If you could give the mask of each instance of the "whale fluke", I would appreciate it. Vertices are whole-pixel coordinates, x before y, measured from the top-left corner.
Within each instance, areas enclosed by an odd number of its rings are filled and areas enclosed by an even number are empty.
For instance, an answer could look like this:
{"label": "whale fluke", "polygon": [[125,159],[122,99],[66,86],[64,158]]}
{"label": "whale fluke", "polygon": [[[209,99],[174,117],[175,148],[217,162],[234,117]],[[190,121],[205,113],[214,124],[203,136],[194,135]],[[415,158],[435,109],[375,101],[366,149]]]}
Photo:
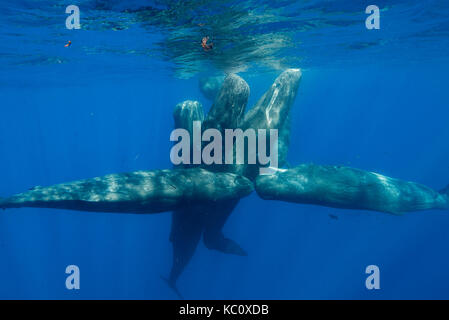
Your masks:
{"label": "whale fluke", "polygon": [[192,205],[213,203],[232,200],[245,196],[252,192],[253,186],[251,182],[244,177],[229,173],[215,173],[199,168],[184,169],[140,171],[118,174],[112,174],[101,177],[70,182],[47,187],[37,187],[27,192],[15,195],[2,201],[0,207],[7,208],[33,207],[66,209],[70,210],[119,213],[155,213],[174,210],[187,207]]}
{"label": "whale fluke", "polygon": [[213,235],[213,238],[208,238],[204,234],[204,242],[206,247],[210,250],[216,250],[223,253],[235,255],[240,256],[248,256],[248,254],[238,243],[231,239],[226,238],[221,232]]}
{"label": "whale fluke", "polygon": [[162,276],[160,276],[163,281],[173,290],[180,300],[184,300],[184,298],[180,292],[177,288],[175,283],[174,283],[168,279]]}
{"label": "whale fluke", "polygon": [[223,253],[241,256],[247,256],[246,251],[238,244],[233,240],[225,237],[222,231],[224,225],[238,203],[239,199],[232,201],[227,201],[226,203],[222,203],[218,206],[214,206],[214,208],[209,210],[209,214],[206,214],[204,218],[204,227],[203,242],[208,249],[219,251]]}
{"label": "whale fluke", "polygon": [[274,174],[256,177],[256,190],[260,197],[267,200],[278,200],[306,204],[312,204],[340,208],[370,210],[396,214],[413,211],[433,209],[447,209],[448,202],[446,197],[426,186],[417,183],[404,181],[388,177],[375,173],[347,167],[333,166],[323,166],[311,164],[306,164],[290,169],[280,170]]}

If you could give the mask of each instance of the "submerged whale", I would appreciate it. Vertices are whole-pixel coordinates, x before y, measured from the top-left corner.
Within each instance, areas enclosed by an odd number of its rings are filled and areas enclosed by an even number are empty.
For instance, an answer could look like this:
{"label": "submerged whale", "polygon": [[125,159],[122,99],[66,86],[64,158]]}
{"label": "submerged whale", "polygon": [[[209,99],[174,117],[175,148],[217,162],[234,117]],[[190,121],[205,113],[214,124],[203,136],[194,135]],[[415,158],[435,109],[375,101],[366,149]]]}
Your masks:
{"label": "submerged whale", "polygon": [[[202,237],[207,248],[227,253],[243,256],[247,253],[235,241],[224,236],[222,232],[222,228],[238,202],[238,198],[225,202],[221,202],[219,206],[201,205],[175,210],[172,215],[172,222],[170,236],[170,240],[173,246],[173,257],[172,267],[166,280],[169,286],[180,296],[179,292],[176,288],[176,282],[193,256]],[[188,131],[192,139],[193,135],[193,121],[201,121],[203,131],[212,128],[218,129],[223,133],[225,129],[232,129],[238,127],[240,119],[243,115],[249,95],[249,86],[241,77],[232,74],[226,77],[206,118],[202,106],[199,102],[187,100],[177,105],[173,113],[175,129],[184,129]],[[232,171],[232,167],[228,165],[195,165],[216,173]],[[196,167],[193,165],[179,165],[183,167]],[[194,155],[191,149],[190,156]],[[189,145],[193,148],[193,142]]]}
{"label": "submerged whale", "polygon": [[[231,172],[242,175],[255,182],[256,193],[263,199],[285,201],[349,209],[362,209],[393,213],[431,209],[447,209],[449,201],[449,186],[441,192],[437,192],[425,186],[412,182],[408,182],[353,168],[333,166],[301,165],[292,169],[278,169],[274,175],[259,175],[259,164],[251,165],[235,165],[207,166],[207,170]],[[290,112],[297,94],[302,74],[300,69],[287,69],[277,78],[268,90],[248,112],[244,113],[249,89],[243,79],[235,75],[228,76],[224,81],[220,91],[215,94],[215,101],[203,124],[204,129],[213,128],[220,130],[224,128],[259,129],[279,129],[278,145],[279,165],[288,167],[287,159],[290,136]],[[202,236],[207,248],[238,255],[246,255],[245,251],[234,241],[225,237],[222,232],[222,228],[238,203],[239,199],[228,201],[225,205],[218,208],[198,208],[194,210],[189,209],[174,213],[170,239],[173,244],[173,265],[168,281],[169,285],[176,290],[176,281],[192,257]],[[193,111],[185,112],[186,115],[204,114],[196,109],[201,107],[199,103],[183,102],[183,106]],[[181,121],[175,117],[175,123],[190,123],[195,119],[186,117]]]}
{"label": "submerged whale", "polygon": [[199,80],[199,88],[202,94],[208,99],[214,101],[216,97],[216,96],[220,90],[224,80],[224,77],[220,76],[209,76],[207,77],[201,77]]}
{"label": "submerged whale", "polygon": [[[279,75],[269,89],[259,100],[253,108],[245,114],[250,91],[249,87],[245,80],[234,74],[228,75],[224,80],[219,91],[214,94],[215,99],[211,108],[206,117],[199,102],[187,100],[177,105],[174,112],[175,129],[179,128],[186,129],[192,138],[192,121],[202,121],[202,129],[206,130],[210,128],[217,129],[224,135],[224,130],[239,128],[243,130],[250,129],[278,129],[280,133],[278,141],[280,164],[284,164],[288,150],[290,125],[289,113],[296,97],[302,74],[300,69],[288,69]],[[166,282],[180,296],[179,292],[176,287],[177,280],[193,256],[201,238],[208,249],[215,250],[228,254],[246,256],[247,252],[235,241],[225,236],[222,231],[226,222],[238,204],[239,199],[234,199],[213,207],[200,205],[194,208],[187,208],[173,212],[170,239],[173,245],[173,265]],[[229,172],[238,174],[254,180],[259,171],[259,165],[201,165],[206,169],[215,172]],[[216,89],[218,80],[215,77],[214,82]],[[226,155],[222,154],[224,160]]]}
{"label": "submerged whale", "polygon": [[156,213],[174,210],[201,203],[211,205],[224,201],[234,200],[252,193],[253,183],[244,177],[230,173],[214,173],[201,168],[184,169],[141,171],[118,174],[112,174],[100,177],[59,184],[47,187],[36,187],[24,193],[18,194],[5,199],[0,199],[0,208],[5,209],[27,207],[50,208],[64,209],[82,211],[120,213]]}
{"label": "submerged whale", "polygon": [[291,169],[280,170],[272,175],[258,176],[255,183],[256,191],[261,198],[267,200],[278,200],[306,204],[312,204],[347,209],[369,210],[395,214],[401,214],[405,212],[434,209],[449,210],[449,186],[440,192],[435,191],[428,187],[414,182],[410,182],[384,176],[377,173],[341,166],[323,166],[312,164],[304,164]]}

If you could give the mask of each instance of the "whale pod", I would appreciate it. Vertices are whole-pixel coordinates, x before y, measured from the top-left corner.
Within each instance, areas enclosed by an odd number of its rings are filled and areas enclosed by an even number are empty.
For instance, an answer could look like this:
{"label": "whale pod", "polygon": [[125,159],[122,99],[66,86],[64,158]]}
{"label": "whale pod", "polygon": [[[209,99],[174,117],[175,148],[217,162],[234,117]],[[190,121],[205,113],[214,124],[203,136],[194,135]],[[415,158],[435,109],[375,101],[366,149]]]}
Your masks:
{"label": "whale pod", "polygon": [[291,169],[280,169],[276,174],[260,176],[256,179],[256,190],[259,196],[266,200],[278,200],[306,204],[311,204],[348,209],[362,209],[397,214],[405,212],[432,209],[449,209],[449,199],[446,195],[433,190],[426,186],[417,183],[404,181],[388,177],[375,173],[347,167],[333,166],[323,166],[311,164],[304,164]]}
{"label": "whale pod", "polygon": [[54,208],[82,211],[121,213],[155,213],[173,210],[191,205],[210,203],[214,204],[218,202],[237,199],[245,196],[252,192],[253,186],[249,179],[229,173],[215,173],[199,168],[184,169],[140,171],[118,174],[112,174],[101,177],[82,180],[45,187],[36,187],[27,192],[15,195],[0,201],[0,209],[27,207]]}

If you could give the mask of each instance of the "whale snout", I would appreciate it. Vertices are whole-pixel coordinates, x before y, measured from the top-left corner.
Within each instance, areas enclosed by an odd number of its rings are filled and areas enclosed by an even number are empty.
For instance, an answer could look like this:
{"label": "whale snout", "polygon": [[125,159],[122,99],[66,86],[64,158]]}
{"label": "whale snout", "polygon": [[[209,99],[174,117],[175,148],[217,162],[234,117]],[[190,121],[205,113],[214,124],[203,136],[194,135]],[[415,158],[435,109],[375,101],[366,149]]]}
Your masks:
{"label": "whale snout", "polygon": [[245,177],[240,175],[237,175],[234,180],[235,187],[239,190],[239,193],[244,195],[248,195],[254,190],[254,186],[252,181]]}

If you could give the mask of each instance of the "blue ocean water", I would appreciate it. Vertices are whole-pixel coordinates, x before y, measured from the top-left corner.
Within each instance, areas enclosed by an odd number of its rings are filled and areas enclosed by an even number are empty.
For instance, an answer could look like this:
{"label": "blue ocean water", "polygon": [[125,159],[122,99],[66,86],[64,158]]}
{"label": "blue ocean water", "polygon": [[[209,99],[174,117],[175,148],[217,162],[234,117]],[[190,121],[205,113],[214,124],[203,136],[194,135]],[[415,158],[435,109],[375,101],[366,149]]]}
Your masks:
{"label": "blue ocean water", "polygon": [[[5,197],[39,185],[43,186],[117,172],[171,168],[169,136],[173,128],[173,106],[186,99],[199,100],[207,110],[213,104],[200,93],[197,80],[203,76],[236,72],[247,81],[251,89],[250,108],[285,68],[302,68],[303,78],[292,111],[292,136],[288,160],[291,164],[312,163],[350,166],[424,184],[438,190],[449,184],[449,92],[446,87],[449,70],[449,2],[441,0],[351,1],[91,1],[0,1],[0,197]],[[201,244],[177,285],[187,299],[449,299],[449,212],[432,210],[396,216],[375,212],[348,210],[261,200],[255,193],[241,200],[225,226],[224,232],[249,252],[245,258],[208,250]],[[178,298],[159,277],[167,275],[171,266],[170,213],[133,215],[22,208],[0,211],[0,299],[174,299]],[[67,30],[65,7],[73,3],[81,9],[81,30]],[[381,9],[379,30],[365,29],[366,7],[374,3]],[[380,290],[366,290],[366,266],[377,265],[380,270]],[[79,266],[81,290],[66,290],[66,266]],[[214,50],[206,53],[199,44],[205,35],[214,42]],[[70,39],[72,46],[63,47]]]}

